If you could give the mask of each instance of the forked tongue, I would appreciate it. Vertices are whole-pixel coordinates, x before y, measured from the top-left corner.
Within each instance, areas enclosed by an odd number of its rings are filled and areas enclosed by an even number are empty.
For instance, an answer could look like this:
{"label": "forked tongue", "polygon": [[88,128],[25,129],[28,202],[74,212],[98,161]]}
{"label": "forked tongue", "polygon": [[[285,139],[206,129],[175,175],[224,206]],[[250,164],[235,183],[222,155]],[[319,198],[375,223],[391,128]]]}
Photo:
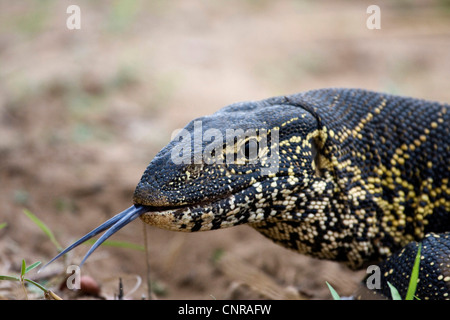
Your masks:
{"label": "forked tongue", "polygon": [[138,205],[134,205],[116,215],[105,222],[78,240],[66,248],[41,268],[40,268],[39,272],[51,263],[66,253],[98,234],[107,229],[107,230],[92,246],[88,252],[87,252],[82,261],[79,265],[81,267],[87,259],[93,252],[100,245],[112,235],[144,213],[148,211],[147,207]]}

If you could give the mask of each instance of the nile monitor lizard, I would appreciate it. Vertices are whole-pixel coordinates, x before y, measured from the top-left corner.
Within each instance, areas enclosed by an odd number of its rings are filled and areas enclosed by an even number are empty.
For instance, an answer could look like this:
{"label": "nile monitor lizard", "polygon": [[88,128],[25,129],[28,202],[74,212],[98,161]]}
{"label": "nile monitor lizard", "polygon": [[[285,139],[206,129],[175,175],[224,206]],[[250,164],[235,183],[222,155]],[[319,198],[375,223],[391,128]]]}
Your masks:
{"label": "nile monitor lizard", "polygon": [[404,298],[418,243],[422,242],[422,257],[416,294],[421,299],[450,298],[450,192],[449,181],[450,163],[449,128],[450,124],[449,105],[357,89],[322,89],[263,100],[232,104],[211,115],[191,121],[182,132],[157,154],[145,171],[134,193],[134,205],[101,225],[62,252],[54,259],[95,235],[109,228],[85,256],[82,263],[99,244],[122,227],[139,216],[144,222],[164,229],[187,232],[218,229],[243,224],[247,224],[280,245],[314,257],[344,262],[353,270],[381,261],[382,286],[379,291],[388,296],[386,281],[393,283]]}

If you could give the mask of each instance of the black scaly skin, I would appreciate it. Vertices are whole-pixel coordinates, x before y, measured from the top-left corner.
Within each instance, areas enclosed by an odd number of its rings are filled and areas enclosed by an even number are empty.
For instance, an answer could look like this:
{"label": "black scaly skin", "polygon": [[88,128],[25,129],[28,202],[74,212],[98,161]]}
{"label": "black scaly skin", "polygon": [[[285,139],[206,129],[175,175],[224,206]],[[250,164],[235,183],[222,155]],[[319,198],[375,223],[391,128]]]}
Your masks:
{"label": "black scaly skin", "polygon": [[[355,89],[320,89],[283,97],[277,97],[259,101],[237,103],[224,108],[210,116],[199,118],[203,134],[209,129],[218,129],[225,138],[225,129],[255,129],[259,132],[267,132],[266,157],[278,156],[279,169],[269,174],[261,172],[269,166],[268,162],[249,163],[245,158],[245,136],[224,144],[224,152],[209,153],[217,159],[228,159],[237,151],[244,164],[226,163],[222,161],[210,164],[201,159],[211,140],[204,141],[200,148],[196,149],[193,141],[174,139],[156,155],[145,171],[135,191],[134,197],[135,209],[130,209],[132,218],[123,220],[105,238],[137,216],[150,225],[174,231],[197,231],[218,229],[246,223],[282,246],[314,257],[344,262],[351,268],[356,269],[382,261],[383,288],[378,291],[387,295],[386,280],[396,286],[404,298],[415,250],[408,250],[414,243],[424,241],[417,294],[420,299],[449,299],[450,287],[450,213],[449,161],[450,157],[450,126],[449,105],[440,103]],[[171,157],[173,150],[181,146],[192,149],[191,164],[174,164]],[[193,135],[196,127],[193,120],[185,129]],[[440,249],[434,249],[437,242]],[[82,239],[92,236],[92,232]]]}
{"label": "black scaly skin", "polygon": [[[427,234],[423,240],[419,242],[414,241],[409,243],[400,251],[388,257],[386,260],[379,264],[380,269],[381,281],[379,290],[358,289],[356,296],[359,298],[391,298],[391,293],[387,282],[392,283],[404,298],[408,289],[411,272],[420,243],[421,245],[421,259],[419,267],[420,280],[417,286],[414,296],[423,299],[449,299],[450,265],[450,232],[438,235],[433,233]],[[367,282],[372,283],[368,278],[362,283],[363,287]]]}

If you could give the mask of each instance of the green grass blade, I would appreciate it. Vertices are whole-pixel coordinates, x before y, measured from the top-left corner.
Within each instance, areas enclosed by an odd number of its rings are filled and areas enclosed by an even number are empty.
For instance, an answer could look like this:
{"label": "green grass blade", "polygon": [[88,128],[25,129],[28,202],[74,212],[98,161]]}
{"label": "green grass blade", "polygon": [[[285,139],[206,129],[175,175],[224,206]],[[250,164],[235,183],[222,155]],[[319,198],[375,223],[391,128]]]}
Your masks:
{"label": "green grass blade", "polygon": [[325,281],[329,289],[334,300],[341,300],[340,296],[339,295],[333,287],[326,281]]}
{"label": "green grass blade", "polygon": [[391,283],[387,282],[388,285],[390,290],[391,294],[393,300],[402,300],[402,299],[398,291]]}
{"label": "green grass blade", "polygon": [[39,261],[37,262],[36,262],[26,268],[25,273],[26,273],[40,265],[42,263]]}
{"label": "green grass blade", "polygon": [[12,276],[0,275],[0,280],[10,280],[15,281],[19,281],[21,280],[17,277]]}
{"label": "green grass blade", "polygon": [[22,260],[21,271],[21,277],[23,277],[26,271],[26,263],[24,259]]}
{"label": "green grass blade", "polygon": [[7,223],[5,222],[0,224],[0,229],[2,229],[6,227],[7,225]]}
{"label": "green grass blade", "polygon": [[46,226],[44,222],[43,222],[35,215],[30,211],[28,209],[24,209],[23,211],[27,216],[29,218],[47,235],[52,242],[57,248],[59,251],[63,250],[61,246],[54,236],[51,230]]}
{"label": "green grass blade", "polygon": [[412,271],[408,288],[406,295],[405,300],[413,300],[417,285],[419,270],[421,255],[421,244],[419,244],[418,250],[415,259],[414,265]]}
{"label": "green grass blade", "polygon": [[30,279],[26,278],[24,278],[24,281],[28,282],[34,285],[43,291],[46,292],[48,291],[45,287],[34,281]]}

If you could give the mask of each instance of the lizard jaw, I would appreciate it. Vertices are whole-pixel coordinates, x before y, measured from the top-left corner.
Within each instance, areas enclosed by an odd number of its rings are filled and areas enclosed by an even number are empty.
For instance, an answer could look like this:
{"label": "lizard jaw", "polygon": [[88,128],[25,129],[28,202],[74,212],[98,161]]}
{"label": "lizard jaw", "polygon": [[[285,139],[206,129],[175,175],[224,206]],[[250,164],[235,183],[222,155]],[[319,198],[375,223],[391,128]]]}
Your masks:
{"label": "lizard jaw", "polygon": [[157,207],[147,206],[148,210],[139,217],[147,224],[160,228],[172,231],[191,232],[221,229],[247,223],[252,223],[261,221],[264,217],[262,213],[250,212],[250,214],[245,214],[254,209],[254,204],[249,199],[247,195],[260,193],[259,198],[270,196],[264,194],[261,182],[255,182],[249,186],[233,193],[228,193],[219,198],[209,200],[191,204],[185,204],[181,206],[163,207]]}
{"label": "lizard jaw", "polygon": [[[268,187],[274,180],[267,180],[263,182],[257,181],[245,188],[232,193],[227,193],[219,198],[207,200],[190,204],[185,204],[178,206],[163,206],[156,207],[143,205],[149,209],[139,217],[147,224],[163,229],[173,231],[186,232],[205,231],[225,228],[247,223],[257,223],[263,221],[269,213],[264,209],[270,206],[270,200],[273,196]],[[290,176],[278,176],[276,181],[287,189],[283,192],[288,195],[289,180]],[[252,194],[252,201],[248,196]],[[269,215],[273,215],[272,210]]]}
{"label": "lizard jaw", "polygon": [[222,228],[239,224],[239,222],[234,215],[242,209],[237,206],[232,210],[227,211],[222,208],[226,208],[228,204],[235,202],[235,195],[231,194],[227,197],[218,199],[208,202],[203,202],[189,205],[185,205],[178,207],[167,207],[169,208],[158,207],[156,211],[154,207],[146,207],[150,209],[140,216],[143,222],[156,227],[172,231],[190,232],[197,231],[204,231]]}

